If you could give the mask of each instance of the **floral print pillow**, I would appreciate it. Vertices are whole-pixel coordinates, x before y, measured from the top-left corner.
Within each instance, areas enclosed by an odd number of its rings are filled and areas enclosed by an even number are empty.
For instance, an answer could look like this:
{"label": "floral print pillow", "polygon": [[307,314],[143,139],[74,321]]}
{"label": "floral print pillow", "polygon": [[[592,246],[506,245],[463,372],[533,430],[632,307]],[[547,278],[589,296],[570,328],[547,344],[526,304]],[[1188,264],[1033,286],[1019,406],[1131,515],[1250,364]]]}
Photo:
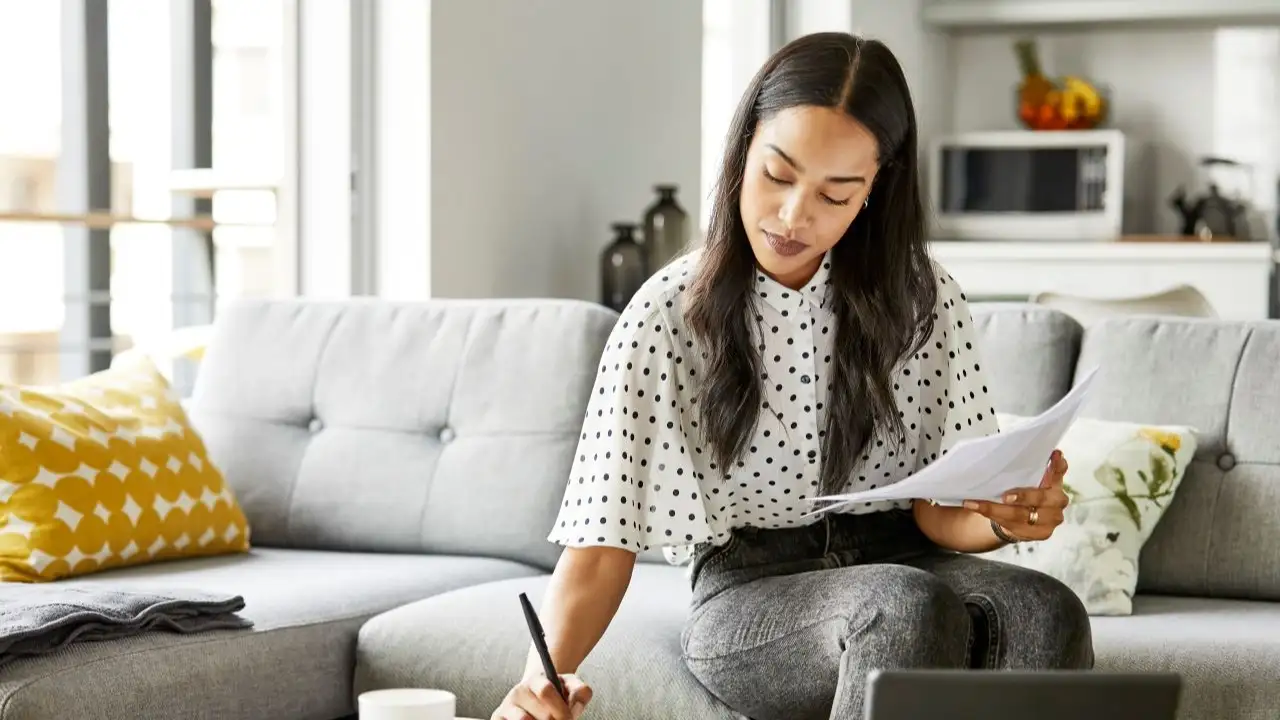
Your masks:
{"label": "floral print pillow", "polygon": [[[1064,521],[1049,540],[1010,545],[983,556],[1038,570],[1063,581],[1080,597],[1091,615],[1131,615],[1132,599],[1137,583],[1139,554],[1171,501],[1197,448],[1194,428],[1177,426],[1154,426],[1081,418],[1072,425],[1059,445],[1070,465],[1063,486],[1070,499]],[[999,425],[1006,429],[1028,419],[1006,414],[997,414]]]}

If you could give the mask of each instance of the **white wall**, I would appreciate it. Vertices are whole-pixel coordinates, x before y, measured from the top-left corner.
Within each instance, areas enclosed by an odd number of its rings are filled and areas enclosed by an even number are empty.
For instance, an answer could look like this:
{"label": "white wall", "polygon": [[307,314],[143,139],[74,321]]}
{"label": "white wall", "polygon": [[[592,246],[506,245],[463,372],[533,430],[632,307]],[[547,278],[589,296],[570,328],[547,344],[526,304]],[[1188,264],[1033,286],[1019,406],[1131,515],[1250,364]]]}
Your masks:
{"label": "white wall", "polygon": [[791,40],[801,36],[817,32],[834,31],[849,32],[856,24],[853,14],[854,6],[859,4],[859,0],[789,0],[786,5],[785,21],[787,39]]}
{"label": "white wall", "polygon": [[[701,42],[701,3],[690,0],[448,0],[432,4],[430,23],[430,295],[437,297],[545,296],[596,299],[599,295],[598,253],[610,240],[610,222],[639,221],[656,182],[675,182],[682,188],[679,198],[694,219],[699,213]],[[399,238],[384,222],[381,232],[387,242],[420,242],[418,237]],[[417,88],[383,88],[388,92],[416,92]]]}

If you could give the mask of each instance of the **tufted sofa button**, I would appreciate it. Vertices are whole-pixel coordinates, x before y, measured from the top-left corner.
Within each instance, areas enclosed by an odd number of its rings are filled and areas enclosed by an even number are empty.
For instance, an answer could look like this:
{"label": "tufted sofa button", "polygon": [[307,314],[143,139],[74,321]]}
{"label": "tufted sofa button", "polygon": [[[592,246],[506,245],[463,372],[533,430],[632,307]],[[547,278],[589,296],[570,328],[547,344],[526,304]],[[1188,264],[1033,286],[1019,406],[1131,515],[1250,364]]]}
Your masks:
{"label": "tufted sofa button", "polygon": [[312,418],[308,426],[311,433],[316,433],[323,429],[324,423],[318,418]]}
{"label": "tufted sofa button", "polygon": [[440,430],[439,437],[440,442],[446,444],[452,442],[456,437],[455,431],[449,427],[445,427]]}
{"label": "tufted sofa button", "polygon": [[1224,453],[1218,457],[1216,463],[1219,468],[1224,471],[1228,471],[1235,467],[1236,463],[1236,460],[1232,454],[1228,453]]}

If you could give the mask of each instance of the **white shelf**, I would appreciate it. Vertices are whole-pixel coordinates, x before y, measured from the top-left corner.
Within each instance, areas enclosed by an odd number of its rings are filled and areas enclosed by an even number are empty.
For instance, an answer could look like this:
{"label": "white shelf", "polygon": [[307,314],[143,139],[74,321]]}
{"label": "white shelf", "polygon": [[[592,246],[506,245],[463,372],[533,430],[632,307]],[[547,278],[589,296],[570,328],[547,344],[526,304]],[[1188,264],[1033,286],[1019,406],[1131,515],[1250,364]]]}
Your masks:
{"label": "white shelf", "polygon": [[1110,24],[1163,23],[1229,24],[1255,23],[1280,24],[1280,0],[927,0],[921,11],[922,20],[927,26],[956,29],[994,29],[1004,27],[1103,26]]}

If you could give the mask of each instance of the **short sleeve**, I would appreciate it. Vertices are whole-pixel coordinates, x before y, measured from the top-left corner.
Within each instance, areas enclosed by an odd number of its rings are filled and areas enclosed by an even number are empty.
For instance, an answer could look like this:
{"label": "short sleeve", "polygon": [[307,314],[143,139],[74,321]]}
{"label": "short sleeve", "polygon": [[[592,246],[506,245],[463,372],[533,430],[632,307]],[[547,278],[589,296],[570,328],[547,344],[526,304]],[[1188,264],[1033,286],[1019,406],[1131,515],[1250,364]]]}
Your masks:
{"label": "short sleeve", "polygon": [[680,386],[690,387],[688,361],[680,356],[671,329],[654,303],[638,300],[622,314],[603,351],[561,507],[548,540],[567,546],[611,546],[639,552],[660,546],[681,546],[709,540],[712,536],[684,425],[692,419]]}
{"label": "short sleeve", "polygon": [[984,366],[972,313],[962,288],[941,266],[935,265],[938,287],[935,326],[931,337],[921,352],[922,393],[923,407],[929,411],[923,416],[921,447],[917,455],[918,469],[932,462],[963,440],[997,434],[999,430],[986,367]]}

